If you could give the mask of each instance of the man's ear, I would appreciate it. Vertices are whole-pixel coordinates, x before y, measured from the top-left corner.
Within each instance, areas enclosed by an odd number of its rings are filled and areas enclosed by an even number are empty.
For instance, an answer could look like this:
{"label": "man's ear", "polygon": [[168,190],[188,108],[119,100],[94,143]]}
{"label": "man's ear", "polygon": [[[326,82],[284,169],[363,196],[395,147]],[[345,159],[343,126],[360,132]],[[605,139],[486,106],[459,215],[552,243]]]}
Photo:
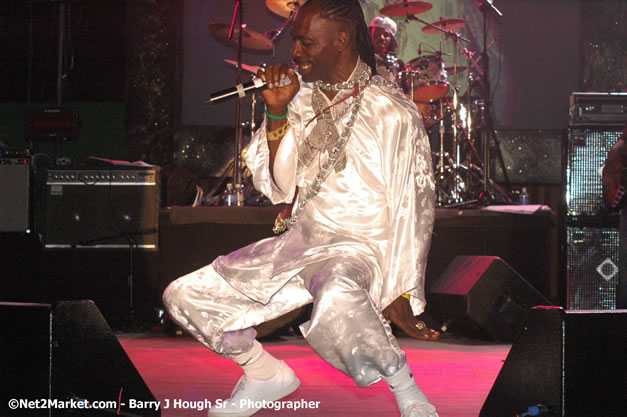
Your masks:
{"label": "man's ear", "polygon": [[339,31],[338,34],[334,43],[336,47],[339,51],[342,51],[349,47],[350,43],[351,37],[350,33],[347,31]]}

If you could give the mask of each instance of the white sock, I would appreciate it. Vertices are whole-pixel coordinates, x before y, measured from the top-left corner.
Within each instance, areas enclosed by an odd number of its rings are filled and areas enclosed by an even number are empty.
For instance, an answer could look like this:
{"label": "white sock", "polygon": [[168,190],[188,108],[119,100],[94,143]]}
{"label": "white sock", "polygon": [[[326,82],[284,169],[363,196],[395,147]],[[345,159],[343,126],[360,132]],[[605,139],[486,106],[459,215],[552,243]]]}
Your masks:
{"label": "white sock", "polygon": [[232,359],[236,361],[236,363],[242,367],[246,376],[260,380],[267,380],[272,378],[277,372],[280,361],[268,353],[257,340],[255,340],[252,348],[248,351],[238,355],[233,356]]}
{"label": "white sock", "polygon": [[406,407],[413,403],[420,402],[428,402],[428,400],[422,391],[418,388],[408,365],[405,363],[401,369],[395,374],[391,376],[383,378],[388,384],[392,392],[395,394],[399,408],[403,412]]}

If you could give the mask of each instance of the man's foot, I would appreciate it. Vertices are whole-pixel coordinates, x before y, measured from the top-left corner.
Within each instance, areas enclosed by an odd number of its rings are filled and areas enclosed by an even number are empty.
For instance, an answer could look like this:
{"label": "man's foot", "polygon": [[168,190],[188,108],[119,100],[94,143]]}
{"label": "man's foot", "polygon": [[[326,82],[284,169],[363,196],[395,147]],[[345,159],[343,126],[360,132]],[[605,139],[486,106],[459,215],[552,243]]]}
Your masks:
{"label": "man's foot", "polygon": [[236,385],[229,399],[225,400],[218,400],[208,412],[208,417],[246,417],[251,416],[264,407],[272,407],[268,402],[276,401],[292,393],[300,386],[300,382],[292,370],[281,360],[280,364],[275,375],[270,380],[260,380],[244,376],[242,376]]}
{"label": "man's foot", "polygon": [[417,402],[409,405],[402,413],[402,417],[439,417],[437,413],[436,409],[432,404],[425,402]]}
{"label": "man's foot", "polygon": [[439,339],[441,333],[432,329],[427,326],[424,321],[418,319],[414,325],[416,330],[409,333],[410,336],[421,340],[435,341]]}
{"label": "man's foot", "polygon": [[440,332],[431,329],[426,325],[424,321],[418,319],[414,316],[408,299],[403,296],[400,296],[388,306],[382,312],[385,319],[390,321],[394,324],[407,335],[415,339],[431,341],[437,341],[440,336]]}

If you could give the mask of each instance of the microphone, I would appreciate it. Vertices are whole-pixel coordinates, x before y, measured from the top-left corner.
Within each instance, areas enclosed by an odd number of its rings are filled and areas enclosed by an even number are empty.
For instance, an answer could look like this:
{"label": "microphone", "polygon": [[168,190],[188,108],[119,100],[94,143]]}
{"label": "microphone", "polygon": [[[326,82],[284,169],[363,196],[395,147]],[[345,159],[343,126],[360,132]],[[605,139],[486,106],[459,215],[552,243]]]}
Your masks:
{"label": "microphone", "polygon": [[[238,96],[241,98],[251,93],[264,89],[267,84],[266,82],[257,77],[253,77],[252,81],[242,84],[238,84],[234,87],[222,90],[215,93],[211,94],[209,100],[204,102],[210,102],[214,104],[222,102]],[[291,79],[287,76],[279,81],[279,87],[283,87],[291,84]]]}
{"label": "microphone", "polygon": [[419,43],[418,48],[418,52],[417,50],[419,57],[420,55],[421,57],[422,51],[421,47],[422,43]]}

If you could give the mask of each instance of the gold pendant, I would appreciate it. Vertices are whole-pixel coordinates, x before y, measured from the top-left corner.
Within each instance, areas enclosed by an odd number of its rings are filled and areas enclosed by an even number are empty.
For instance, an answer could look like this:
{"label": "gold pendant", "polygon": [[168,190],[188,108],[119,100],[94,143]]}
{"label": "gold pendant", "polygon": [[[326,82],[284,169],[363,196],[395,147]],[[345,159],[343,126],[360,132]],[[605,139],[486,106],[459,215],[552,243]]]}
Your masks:
{"label": "gold pendant", "polygon": [[282,233],[287,229],[287,225],[288,225],[287,219],[283,219],[279,214],[275,219],[275,223],[273,229],[274,234],[278,235]]}

